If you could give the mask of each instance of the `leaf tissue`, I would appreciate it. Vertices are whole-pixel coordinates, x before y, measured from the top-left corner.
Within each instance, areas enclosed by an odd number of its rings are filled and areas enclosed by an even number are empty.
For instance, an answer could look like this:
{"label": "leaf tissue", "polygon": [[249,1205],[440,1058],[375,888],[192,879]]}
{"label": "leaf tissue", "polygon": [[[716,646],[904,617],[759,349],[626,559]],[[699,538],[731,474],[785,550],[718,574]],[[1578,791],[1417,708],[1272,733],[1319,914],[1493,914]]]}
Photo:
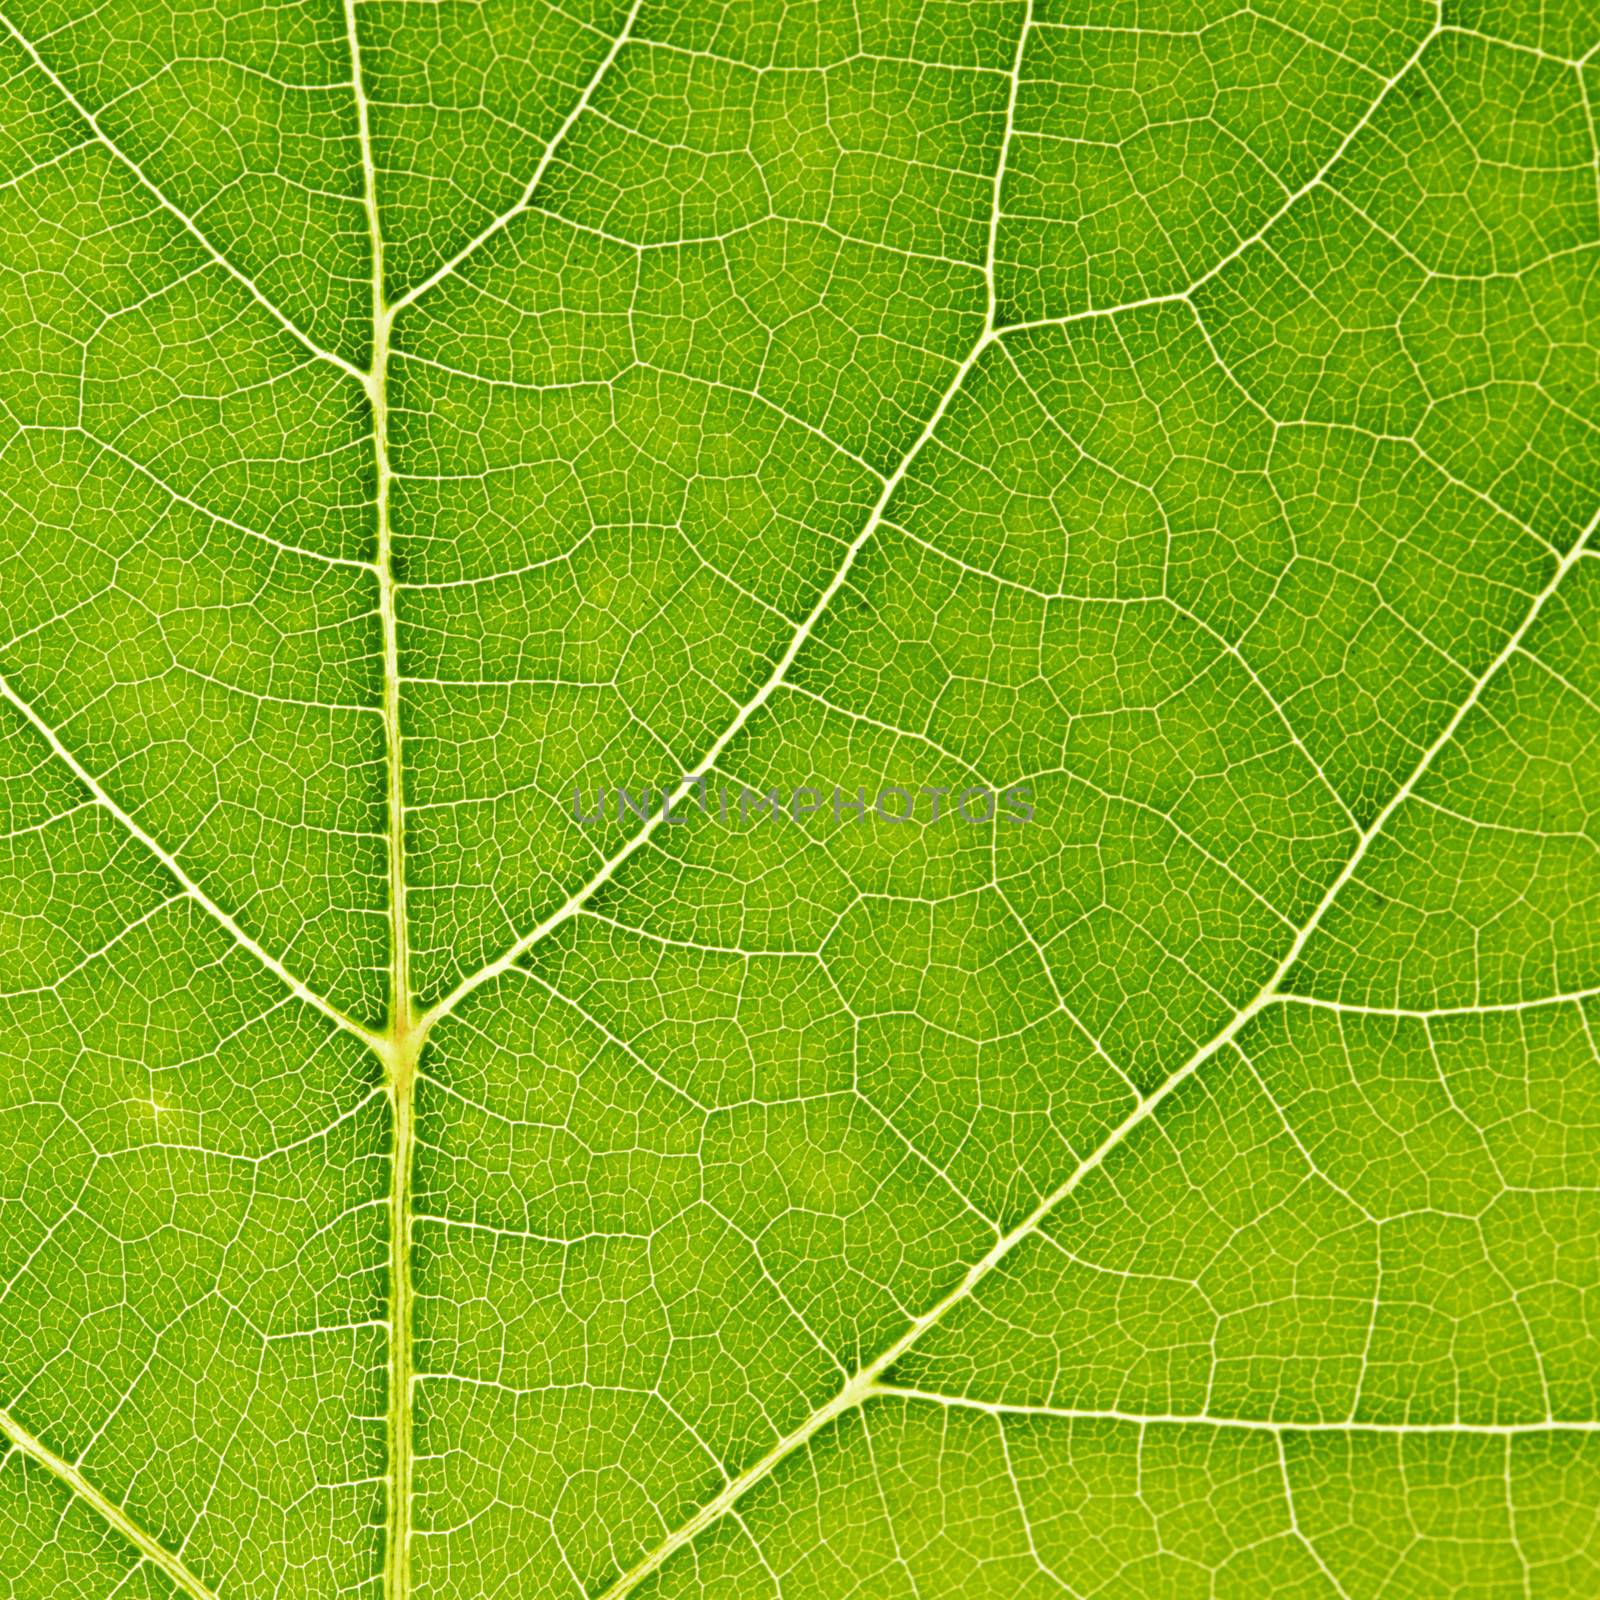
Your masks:
{"label": "leaf tissue", "polygon": [[67,1600],[1592,1600],[1600,1574],[1600,23],[1580,0],[0,0],[0,1597]]}

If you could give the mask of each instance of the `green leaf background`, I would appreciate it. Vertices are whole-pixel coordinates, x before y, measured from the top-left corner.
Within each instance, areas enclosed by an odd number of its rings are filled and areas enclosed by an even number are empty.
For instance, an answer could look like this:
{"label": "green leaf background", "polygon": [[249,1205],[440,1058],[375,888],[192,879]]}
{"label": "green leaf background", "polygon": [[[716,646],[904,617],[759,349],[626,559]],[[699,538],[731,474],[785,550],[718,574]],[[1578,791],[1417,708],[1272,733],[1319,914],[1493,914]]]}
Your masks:
{"label": "green leaf background", "polygon": [[[975,1600],[1584,1599],[1600,1592],[1600,506],[1600,27],[1583,0],[1077,0],[2,0],[0,127],[0,1594],[20,1600]],[[1031,826],[577,825],[569,792],[704,773],[753,787],[1032,785]]]}

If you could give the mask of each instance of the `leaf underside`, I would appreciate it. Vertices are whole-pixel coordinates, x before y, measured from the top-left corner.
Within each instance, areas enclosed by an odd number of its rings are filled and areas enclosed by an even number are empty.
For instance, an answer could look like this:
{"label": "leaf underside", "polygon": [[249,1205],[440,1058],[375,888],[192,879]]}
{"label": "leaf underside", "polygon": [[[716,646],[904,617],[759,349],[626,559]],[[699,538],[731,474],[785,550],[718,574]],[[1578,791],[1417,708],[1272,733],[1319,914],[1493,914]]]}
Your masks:
{"label": "leaf underside", "polygon": [[[1595,14],[1580,0],[1270,0],[1252,5],[985,0],[0,1],[0,1594],[20,1600],[621,1600],[1592,1597],[1600,1588],[1600,181]],[[784,818],[576,819],[571,793],[697,777],[754,791],[1030,789],[1031,823]]]}

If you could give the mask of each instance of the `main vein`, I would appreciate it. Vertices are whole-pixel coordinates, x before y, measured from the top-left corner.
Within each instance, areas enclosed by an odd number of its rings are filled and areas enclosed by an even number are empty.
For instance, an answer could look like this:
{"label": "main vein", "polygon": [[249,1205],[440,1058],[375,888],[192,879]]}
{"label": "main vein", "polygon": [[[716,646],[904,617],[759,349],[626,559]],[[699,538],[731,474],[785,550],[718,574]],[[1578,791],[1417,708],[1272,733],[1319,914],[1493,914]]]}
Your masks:
{"label": "main vein", "polygon": [[369,105],[365,89],[354,0],[344,0],[363,179],[363,200],[370,236],[372,345],[370,370],[363,379],[370,402],[375,475],[376,575],[382,643],[382,721],[385,751],[387,892],[391,939],[391,963],[386,1030],[374,1046],[384,1064],[394,1126],[389,1195],[387,1491],[384,1591],[387,1600],[403,1600],[410,1591],[411,1486],[413,1447],[413,1369],[410,1225],[416,1071],[422,1041],[411,1000],[410,955],[406,895],[403,772],[399,655],[392,534],[387,381],[395,308],[387,303]]}

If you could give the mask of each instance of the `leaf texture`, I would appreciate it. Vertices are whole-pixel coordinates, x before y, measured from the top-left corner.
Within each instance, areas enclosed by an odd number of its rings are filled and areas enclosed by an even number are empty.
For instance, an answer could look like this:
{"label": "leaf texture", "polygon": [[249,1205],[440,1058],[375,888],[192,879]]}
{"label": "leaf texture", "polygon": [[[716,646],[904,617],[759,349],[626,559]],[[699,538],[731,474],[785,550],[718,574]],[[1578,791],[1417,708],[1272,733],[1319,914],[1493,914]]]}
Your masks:
{"label": "leaf texture", "polygon": [[[393,1600],[1586,1599],[1600,1579],[1600,37],[1586,5],[1316,0],[1176,5],[1046,0],[221,0],[0,0],[0,1593],[21,1600]],[[813,813],[730,821],[705,796],[809,789]],[[828,795],[939,795],[942,819],[841,815]],[[964,821],[954,796],[1021,787],[1032,819]],[[585,822],[579,798],[626,785],[659,803]]]}

